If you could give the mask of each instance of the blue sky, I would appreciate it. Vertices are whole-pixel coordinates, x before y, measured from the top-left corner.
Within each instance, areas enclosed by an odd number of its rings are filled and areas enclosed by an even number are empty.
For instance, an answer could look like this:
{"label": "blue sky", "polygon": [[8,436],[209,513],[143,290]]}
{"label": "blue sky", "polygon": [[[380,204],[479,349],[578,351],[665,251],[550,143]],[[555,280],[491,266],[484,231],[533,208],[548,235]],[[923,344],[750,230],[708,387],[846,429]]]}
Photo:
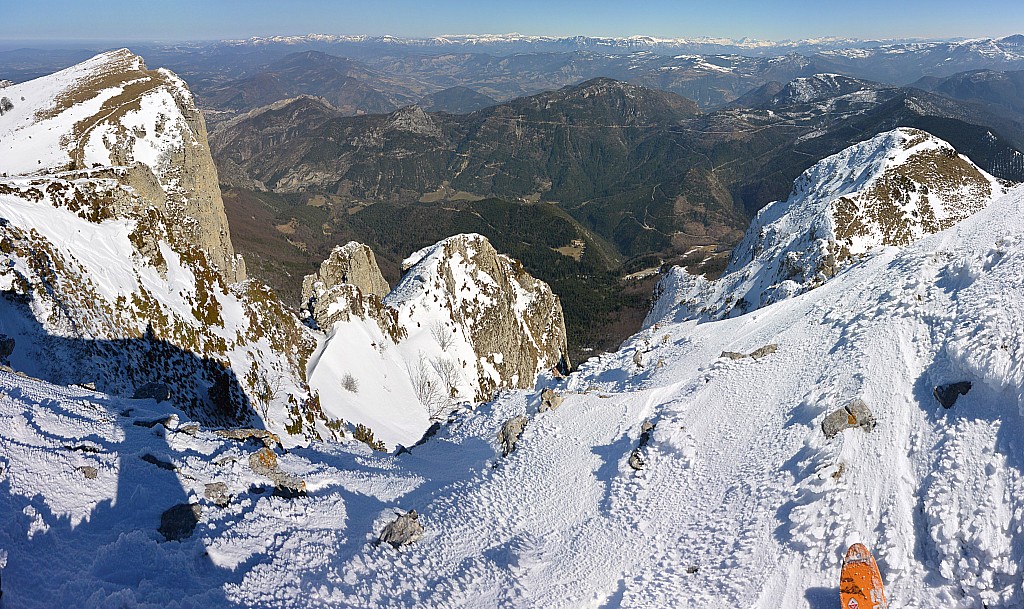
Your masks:
{"label": "blue sky", "polygon": [[624,36],[638,34],[672,37],[711,36],[780,39],[834,35],[867,38],[916,37],[965,37],[998,36],[1024,32],[1024,0],[967,1],[959,0],[855,0],[781,1],[725,0],[699,2],[686,0],[363,0],[3,0],[0,39],[167,40],[241,38],[258,35],[315,33],[420,36],[460,33],[504,33]]}

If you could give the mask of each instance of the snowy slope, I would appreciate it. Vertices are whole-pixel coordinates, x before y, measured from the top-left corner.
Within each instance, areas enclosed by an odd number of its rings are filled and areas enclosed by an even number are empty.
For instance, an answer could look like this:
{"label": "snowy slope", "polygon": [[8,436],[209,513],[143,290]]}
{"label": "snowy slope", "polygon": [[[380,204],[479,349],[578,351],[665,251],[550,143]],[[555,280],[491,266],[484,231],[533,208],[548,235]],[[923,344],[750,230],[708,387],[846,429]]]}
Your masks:
{"label": "snowy slope", "polygon": [[[167,606],[169,597],[180,606],[369,607],[830,607],[838,597],[838,564],[848,543],[863,542],[875,552],[894,608],[1013,607],[1024,605],[1024,487],[1021,407],[1024,250],[1024,189],[1016,189],[955,226],[902,248],[879,248],[817,289],[740,316],[717,321],[663,322],[634,337],[620,352],[589,361],[566,382],[547,381],[567,397],[559,409],[538,414],[533,391],[513,391],[446,426],[435,438],[403,455],[374,454],[362,445],[324,444],[280,454],[281,468],[306,480],[307,495],[290,499],[259,491],[260,481],[245,465],[257,446],[233,444],[180,421],[151,429],[133,425],[169,412],[150,402],[125,401],[0,373],[2,472],[0,547],[6,554],[3,597],[14,606]],[[418,510],[427,532],[423,540],[398,550],[371,543],[396,510]],[[164,542],[156,529],[162,510],[190,499],[205,506],[194,535],[182,542]],[[848,429],[829,441],[819,427],[827,415],[853,398],[865,400],[878,422],[874,430]],[[523,413],[529,418],[523,439],[507,458],[499,457],[495,434],[504,421]],[[935,384],[964,380],[975,387],[946,411],[930,395]],[[626,464],[646,419],[657,425],[643,452],[647,466],[637,473]],[[235,498],[221,510],[202,497],[206,482],[224,481]],[[722,350],[746,353],[773,342],[778,350],[757,360],[720,358]],[[147,453],[178,468],[173,473],[139,459]],[[82,464],[97,467],[97,479],[80,476]]]}
{"label": "snowy slope", "polygon": [[954,150],[950,144],[919,129],[899,128],[873,137],[818,162],[799,177],[788,200],[771,203],[756,215],[721,279],[712,282],[676,267],[659,284],[660,298],[645,322],[647,326],[673,313],[677,319],[694,316],[717,317],[747,312],[817,287],[874,249],[889,246],[904,246],[924,236],[949,227],[979,210],[1004,192],[1005,186]]}

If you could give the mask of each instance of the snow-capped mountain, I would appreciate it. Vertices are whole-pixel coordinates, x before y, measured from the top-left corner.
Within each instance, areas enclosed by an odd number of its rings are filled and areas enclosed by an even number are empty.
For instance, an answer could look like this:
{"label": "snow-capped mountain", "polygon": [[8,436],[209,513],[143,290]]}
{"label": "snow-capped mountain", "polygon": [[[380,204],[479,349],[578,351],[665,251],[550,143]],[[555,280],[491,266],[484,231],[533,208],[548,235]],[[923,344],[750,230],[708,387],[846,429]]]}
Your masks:
{"label": "snow-capped mountain", "polygon": [[[227,439],[191,422],[166,403],[120,398],[0,373],[0,484],[0,554],[5,602],[21,607],[165,606],[170,597],[183,606],[510,607],[824,607],[838,600],[840,559],[850,542],[866,543],[876,555],[892,607],[1019,607],[1024,527],[1024,448],[1020,447],[1024,347],[1018,325],[1024,313],[1024,190],[1016,188],[952,226],[907,245],[881,248],[812,291],[736,317],[714,321],[662,321],[634,337],[618,352],[591,360],[566,380],[545,379],[565,399],[557,409],[538,411],[536,390],[512,391],[448,424],[409,454],[381,454],[359,444],[322,444],[290,451]],[[412,508],[418,514],[419,540],[398,548],[375,542],[385,525]],[[855,400],[875,424],[836,430],[823,425]],[[935,400],[932,388],[952,382],[973,384],[948,410]],[[513,451],[503,457],[498,438],[512,420],[523,430]]]}
{"label": "snow-capped mountain", "polygon": [[756,215],[722,277],[711,282],[675,266],[659,284],[659,299],[644,325],[650,325],[670,315],[680,318],[708,316],[714,318],[748,312],[817,287],[871,251],[887,246],[902,246],[952,226],[981,209],[1006,190],[1003,184],[954,150],[949,144],[921,130],[901,128],[875,136],[818,162],[799,177],[788,200],[771,203]]}
{"label": "snow-capped mountain", "polygon": [[326,414],[368,427],[385,446],[412,445],[420,439],[433,421],[444,421],[456,408],[492,399],[499,390],[532,388],[538,375],[556,368],[567,371],[566,335],[560,302],[547,285],[527,274],[519,263],[497,253],[484,236],[472,234],[454,236],[413,254],[404,262],[405,274],[399,284],[385,296],[386,286],[369,249],[353,242],[336,249],[317,275],[306,277],[306,298],[314,320],[328,335],[310,362],[309,379]]}
{"label": "snow-capped mountain", "polygon": [[453,34],[424,38],[390,36],[312,34],[297,36],[270,36],[228,41],[224,43],[234,46],[263,47],[271,45],[304,46],[314,44],[341,45],[345,44],[425,51],[444,52],[453,50],[483,52],[517,52],[588,51],[612,53],[626,53],[638,51],[650,51],[662,54],[671,54],[683,52],[700,53],[738,53],[750,55],[779,55],[795,52],[809,53],[822,50],[867,48],[899,43],[895,40],[865,40],[843,37],[822,37],[792,40],[764,40],[752,38],[733,39],[720,37],[661,37],[640,35],[623,37],[530,35],[517,33],[501,34]]}

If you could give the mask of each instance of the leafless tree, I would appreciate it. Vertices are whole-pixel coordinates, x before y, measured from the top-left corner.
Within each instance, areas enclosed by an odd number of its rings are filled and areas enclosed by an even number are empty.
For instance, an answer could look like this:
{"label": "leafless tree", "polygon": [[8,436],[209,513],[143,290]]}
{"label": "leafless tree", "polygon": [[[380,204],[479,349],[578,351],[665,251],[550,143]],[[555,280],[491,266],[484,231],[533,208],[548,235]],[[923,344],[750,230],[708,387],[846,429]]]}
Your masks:
{"label": "leafless tree", "polygon": [[446,350],[454,343],[454,332],[448,329],[447,324],[439,320],[435,320],[434,322],[431,322],[430,329],[432,335],[442,350]]}

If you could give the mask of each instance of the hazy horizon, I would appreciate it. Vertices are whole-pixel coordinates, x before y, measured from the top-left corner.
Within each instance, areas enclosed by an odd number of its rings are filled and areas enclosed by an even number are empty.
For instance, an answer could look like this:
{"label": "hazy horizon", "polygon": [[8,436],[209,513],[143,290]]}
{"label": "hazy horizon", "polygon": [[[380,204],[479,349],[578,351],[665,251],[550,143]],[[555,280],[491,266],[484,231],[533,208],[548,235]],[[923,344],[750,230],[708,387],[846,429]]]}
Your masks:
{"label": "hazy horizon", "polygon": [[173,0],[161,3],[114,0],[88,4],[67,0],[55,0],[45,3],[16,3],[7,8],[0,26],[0,41],[10,42],[205,41],[270,36],[293,36],[314,33],[425,38],[447,35],[520,33],[525,35],[614,37],[649,36],[664,38],[748,38],[772,41],[830,37],[869,39],[938,39],[1000,37],[1024,31],[1024,4],[1000,0],[967,9],[957,0],[911,0],[901,3],[867,0],[856,5],[828,0],[814,3],[786,0],[771,3],[737,0],[726,5],[680,0],[651,0],[627,9],[612,0],[526,0],[510,3],[440,0],[427,6],[413,0],[358,1],[302,0],[295,2]]}

